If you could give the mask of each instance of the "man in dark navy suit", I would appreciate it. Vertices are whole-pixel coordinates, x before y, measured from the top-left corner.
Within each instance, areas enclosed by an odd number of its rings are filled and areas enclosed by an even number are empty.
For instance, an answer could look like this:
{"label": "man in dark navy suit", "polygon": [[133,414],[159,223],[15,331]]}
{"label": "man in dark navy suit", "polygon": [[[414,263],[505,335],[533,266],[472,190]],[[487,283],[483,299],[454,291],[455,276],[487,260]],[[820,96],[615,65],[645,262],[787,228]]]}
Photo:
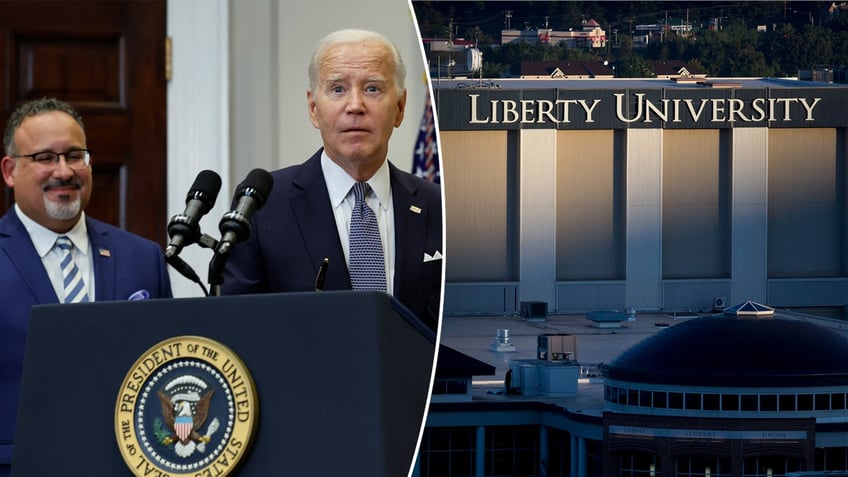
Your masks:
{"label": "man in dark navy suit", "polygon": [[274,186],[264,206],[255,213],[250,238],[235,248],[226,265],[222,290],[223,294],[300,291],[313,291],[322,261],[329,260],[323,290],[359,289],[351,266],[353,245],[359,235],[353,228],[352,210],[357,208],[353,184],[358,183],[366,190],[365,201],[378,222],[382,259],[374,259],[385,283],[380,287],[395,297],[435,331],[438,324],[442,277],[442,207],[440,187],[398,169],[387,160],[389,139],[394,129],[402,123],[406,105],[405,66],[396,47],[381,34],[360,30],[340,30],[327,35],[318,45],[309,66],[308,110],[311,122],[321,133],[323,147],[304,163],[273,172]]}
{"label": "man in dark navy suit", "polygon": [[87,150],[86,140],[82,118],[68,103],[54,99],[39,99],[24,103],[10,117],[4,134],[5,154],[0,163],[5,184],[14,191],[15,205],[0,218],[0,358],[0,477],[9,476],[29,311],[32,305],[109,300],[125,300],[137,292],[155,298],[172,296],[170,283],[160,246],[155,243],[86,216],[84,211],[92,192],[91,152]]}

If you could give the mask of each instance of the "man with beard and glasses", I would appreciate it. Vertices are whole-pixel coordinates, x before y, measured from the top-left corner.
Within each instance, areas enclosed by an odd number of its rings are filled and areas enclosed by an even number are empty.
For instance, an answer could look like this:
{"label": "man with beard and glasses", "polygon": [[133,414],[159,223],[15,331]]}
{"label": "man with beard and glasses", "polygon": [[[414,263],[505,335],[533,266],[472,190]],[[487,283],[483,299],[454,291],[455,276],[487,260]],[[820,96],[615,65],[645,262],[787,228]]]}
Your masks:
{"label": "man with beard and glasses", "polygon": [[0,218],[0,374],[0,477],[9,475],[29,312],[32,305],[127,299],[137,291],[154,298],[172,297],[171,286],[160,245],[86,216],[84,211],[92,192],[91,152],[87,148],[84,126],[80,116],[67,102],[46,98],[25,102],[10,115],[4,136],[5,154],[0,164],[5,185],[13,191],[15,205]]}

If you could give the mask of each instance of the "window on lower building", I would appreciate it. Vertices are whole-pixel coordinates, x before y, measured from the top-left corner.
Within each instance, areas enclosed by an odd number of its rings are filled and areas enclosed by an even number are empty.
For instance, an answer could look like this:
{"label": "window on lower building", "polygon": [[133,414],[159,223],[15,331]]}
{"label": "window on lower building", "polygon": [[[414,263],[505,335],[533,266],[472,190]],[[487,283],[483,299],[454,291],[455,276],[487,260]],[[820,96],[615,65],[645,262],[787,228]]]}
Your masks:
{"label": "window on lower building", "polygon": [[756,395],[746,394],[741,396],[741,410],[750,412],[751,411],[758,411],[759,407],[758,406],[758,396]]}
{"label": "window on lower building", "polygon": [[539,428],[530,426],[499,426],[499,427],[486,427],[485,460],[485,475],[538,475],[540,471],[539,466]]}
{"label": "window on lower building", "polygon": [[797,411],[809,411],[813,410],[813,394],[801,394],[797,396]]}
{"label": "window on lower building", "polygon": [[425,428],[422,439],[419,455],[420,477],[470,477],[475,475],[474,463],[475,439],[475,428]]}
{"label": "window on lower building", "polygon": [[830,394],[815,394],[815,411],[828,411],[831,409],[831,405]]}
{"label": "window on lower building", "polygon": [[778,409],[777,399],[777,395],[760,395],[760,410],[765,412],[770,411],[777,411]]}
{"label": "window on lower building", "polygon": [[842,410],[846,409],[846,404],[845,393],[832,393],[831,396],[831,410]]}
{"label": "window on lower building", "polygon": [[433,386],[432,394],[437,395],[462,395],[468,392],[468,378],[439,378],[434,381]]}
{"label": "window on lower building", "polygon": [[703,394],[703,410],[708,411],[716,411],[720,410],[720,394]]}
{"label": "window on lower building", "polygon": [[729,477],[731,474],[731,463],[729,457],[695,455],[690,455],[686,456],[681,456],[676,459],[676,477]]}
{"label": "window on lower building", "polygon": [[668,392],[668,408],[673,409],[683,409],[683,393],[673,392]]}
{"label": "window on lower building", "polygon": [[702,395],[699,393],[685,393],[685,409],[690,410],[701,410],[701,399]]}
{"label": "window on lower building", "polygon": [[657,408],[663,409],[668,407],[668,396],[667,392],[663,391],[654,392],[654,407]]}
{"label": "window on lower building", "polygon": [[740,411],[740,404],[739,395],[731,394],[723,394],[721,397],[721,409],[724,411]]}
{"label": "window on lower building", "polygon": [[791,412],[796,410],[796,396],[793,394],[785,394],[783,395],[779,395],[779,411],[787,412]]}
{"label": "window on lower building", "polygon": [[781,477],[790,472],[796,472],[804,469],[802,460],[798,458],[781,456],[758,456],[744,459],[743,477]]}
{"label": "window on lower building", "polygon": [[848,470],[848,448],[844,447],[836,447],[832,448],[816,448],[816,460],[815,469],[822,471],[841,471],[843,472]]}
{"label": "window on lower building", "polygon": [[618,472],[619,477],[656,477],[661,474],[660,469],[660,459],[658,455],[649,453],[639,452],[624,452],[618,455],[618,463],[619,467]]}

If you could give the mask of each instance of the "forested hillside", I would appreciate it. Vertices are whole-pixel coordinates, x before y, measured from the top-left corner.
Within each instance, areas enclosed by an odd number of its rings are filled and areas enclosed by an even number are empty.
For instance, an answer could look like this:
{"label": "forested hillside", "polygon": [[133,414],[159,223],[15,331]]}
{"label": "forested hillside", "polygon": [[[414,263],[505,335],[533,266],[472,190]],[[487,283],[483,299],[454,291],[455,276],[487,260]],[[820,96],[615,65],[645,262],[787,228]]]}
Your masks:
{"label": "forested hillside", "polygon": [[[611,62],[620,77],[652,76],[650,60],[681,60],[700,67],[710,76],[796,76],[799,69],[809,69],[816,65],[848,65],[848,8],[844,3],[755,1],[751,2],[656,2],[652,1],[590,2],[555,1],[542,2],[462,1],[413,1],[422,36],[426,38],[461,38],[475,42],[483,52],[485,77],[498,77],[516,73],[521,60],[598,60]],[[569,48],[561,45],[515,43],[500,46],[502,29],[580,29],[583,21],[594,20],[607,32],[607,47],[591,49]],[[636,24],[678,24],[692,24],[692,36],[685,37],[670,33],[644,47],[635,47],[630,38]],[[828,11],[833,4],[837,6],[833,13]]]}

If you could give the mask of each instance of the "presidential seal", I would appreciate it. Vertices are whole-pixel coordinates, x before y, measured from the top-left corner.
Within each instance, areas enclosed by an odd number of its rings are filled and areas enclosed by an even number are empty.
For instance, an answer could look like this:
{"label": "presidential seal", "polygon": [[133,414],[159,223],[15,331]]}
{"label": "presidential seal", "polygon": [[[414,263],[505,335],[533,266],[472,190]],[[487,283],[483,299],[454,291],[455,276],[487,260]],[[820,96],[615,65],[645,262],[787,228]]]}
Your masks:
{"label": "presidential seal", "polygon": [[194,336],[182,336],[166,340],[150,348],[133,364],[122,383],[115,408],[115,429],[117,441],[123,459],[135,476],[160,476],[225,477],[233,471],[246,454],[258,422],[258,402],[253,381],[243,362],[227,347],[210,339]]}

